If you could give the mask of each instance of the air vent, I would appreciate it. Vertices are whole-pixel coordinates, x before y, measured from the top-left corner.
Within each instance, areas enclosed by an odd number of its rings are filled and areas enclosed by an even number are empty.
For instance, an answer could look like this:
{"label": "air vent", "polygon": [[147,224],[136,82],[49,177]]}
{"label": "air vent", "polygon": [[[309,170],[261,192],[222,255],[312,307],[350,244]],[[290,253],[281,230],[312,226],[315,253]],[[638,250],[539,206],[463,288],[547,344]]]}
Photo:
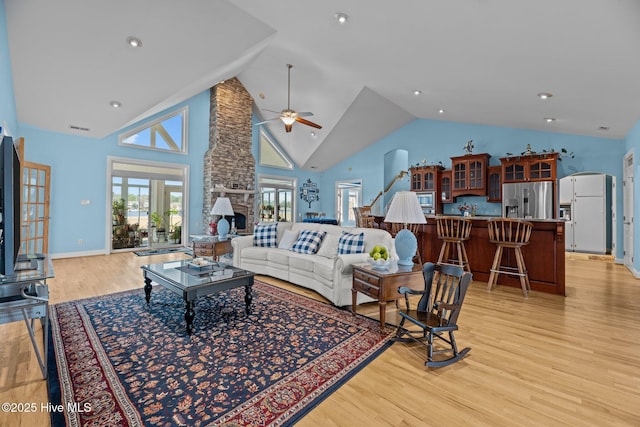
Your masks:
{"label": "air vent", "polygon": [[89,132],[90,130],[89,128],[83,127],[72,125],[69,126],[69,127],[74,130],[77,130],[85,132]]}

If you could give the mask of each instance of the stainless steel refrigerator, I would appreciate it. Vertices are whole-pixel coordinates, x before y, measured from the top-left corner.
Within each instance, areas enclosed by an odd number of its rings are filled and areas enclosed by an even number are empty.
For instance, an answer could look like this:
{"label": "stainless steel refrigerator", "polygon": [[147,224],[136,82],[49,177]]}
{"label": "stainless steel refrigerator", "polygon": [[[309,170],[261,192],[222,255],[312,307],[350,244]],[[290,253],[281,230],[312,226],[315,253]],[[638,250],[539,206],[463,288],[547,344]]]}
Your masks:
{"label": "stainless steel refrigerator", "polygon": [[553,181],[542,181],[540,182],[504,183],[502,190],[502,216],[506,217],[532,219],[551,219],[554,217],[553,210],[553,202],[554,198],[553,191]]}

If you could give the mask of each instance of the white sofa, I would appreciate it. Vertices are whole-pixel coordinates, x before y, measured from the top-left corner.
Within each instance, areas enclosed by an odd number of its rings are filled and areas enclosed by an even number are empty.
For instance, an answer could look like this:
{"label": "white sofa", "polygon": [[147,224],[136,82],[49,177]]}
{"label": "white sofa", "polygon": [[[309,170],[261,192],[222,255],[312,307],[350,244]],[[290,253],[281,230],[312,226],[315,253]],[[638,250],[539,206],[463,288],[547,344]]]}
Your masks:
{"label": "white sofa", "polygon": [[[233,265],[263,275],[275,277],[316,291],[337,306],[351,305],[352,299],[352,264],[367,263],[368,252],[376,245],[383,245],[389,249],[392,258],[396,258],[393,238],[387,231],[378,229],[349,227],[312,223],[292,223],[280,222],[277,231],[277,244],[280,245],[286,230],[292,230],[296,235],[302,230],[323,231],[327,233],[318,252],[312,255],[299,253],[286,249],[275,247],[255,247],[253,236],[242,236],[232,239],[233,255]],[[338,240],[344,230],[350,233],[364,233],[364,253],[339,255],[337,252]],[[358,293],[358,304],[371,301],[368,297]]]}

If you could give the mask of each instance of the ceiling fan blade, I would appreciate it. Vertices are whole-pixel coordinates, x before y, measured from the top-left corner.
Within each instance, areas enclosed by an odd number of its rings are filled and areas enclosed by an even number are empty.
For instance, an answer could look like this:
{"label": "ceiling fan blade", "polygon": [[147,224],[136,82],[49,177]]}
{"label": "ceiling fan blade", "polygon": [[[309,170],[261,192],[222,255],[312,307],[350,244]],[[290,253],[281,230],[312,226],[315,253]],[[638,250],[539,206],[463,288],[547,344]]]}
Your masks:
{"label": "ceiling fan blade", "polygon": [[297,115],[299,117],[306,117],[313,116],[313,113],[311,112],[298,112]]}
{"label": "ceiling fan blade", "polygon": [[277,118],[274,118],[257,123],[253,124],[257,126],[258,125],[264,124],[270,122],[278,120],[280,120],[280,117],[275,117]]}
{"label": "ceiling fan blade", "polygon": [[319,129],[323,128],[322,127],[322,126],[307,120],[300,117],[296,117],[296,121],[303,124]]}
{"label": "ceiling fan blade", "polygon": [[281,114],[281,111],[277,111],[268,109],[261,109],[264,111],[273,112],[271,113]]}

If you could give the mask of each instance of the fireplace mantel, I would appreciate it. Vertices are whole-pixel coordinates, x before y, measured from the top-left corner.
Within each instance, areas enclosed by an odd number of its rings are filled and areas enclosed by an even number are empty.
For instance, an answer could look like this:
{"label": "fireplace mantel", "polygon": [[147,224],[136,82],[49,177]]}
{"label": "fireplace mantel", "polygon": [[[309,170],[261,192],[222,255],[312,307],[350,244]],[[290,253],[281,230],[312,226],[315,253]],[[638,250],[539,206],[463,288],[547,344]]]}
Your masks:
{"label": "fireplace mantel", "polygon": [[243,194],[244,196],[244,201],[246,204],[250,195],[255,193],[255,190],[230,189],[227,188],[223,186],[215,186],[213,190],[212,189],[212,193],[219,193],[221,197],[224,197],[226,193],[235,194]]}

